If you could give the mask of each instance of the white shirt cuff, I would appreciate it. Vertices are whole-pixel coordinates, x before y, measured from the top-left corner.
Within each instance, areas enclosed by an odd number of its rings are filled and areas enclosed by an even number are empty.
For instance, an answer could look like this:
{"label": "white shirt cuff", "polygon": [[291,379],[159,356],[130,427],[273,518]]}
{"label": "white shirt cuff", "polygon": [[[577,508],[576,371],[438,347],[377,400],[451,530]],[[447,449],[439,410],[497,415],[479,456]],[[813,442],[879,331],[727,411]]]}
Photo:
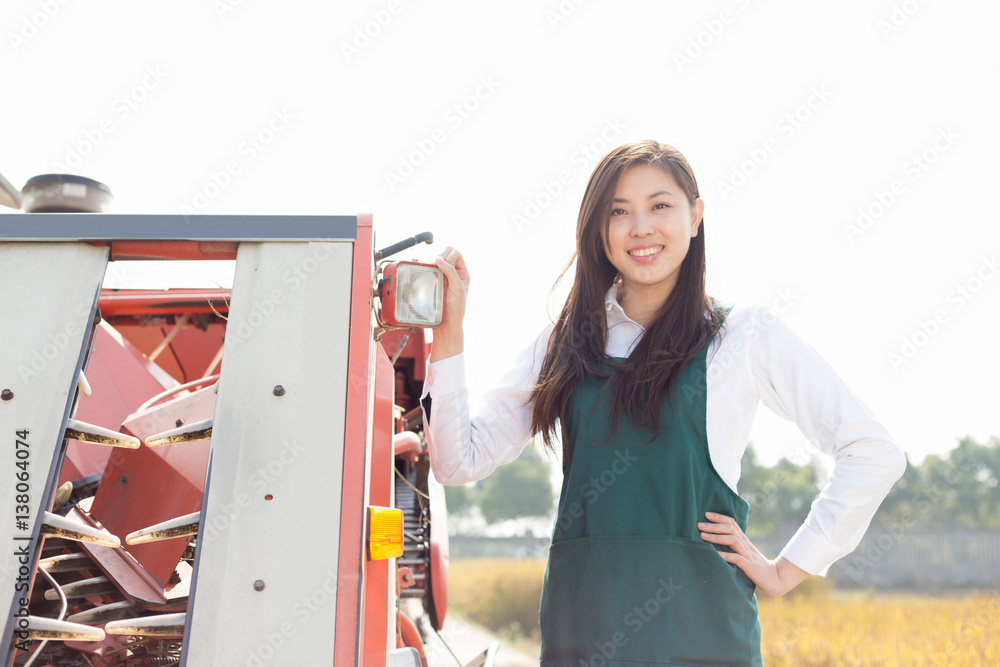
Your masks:
{"label": "white shirt cuff", "polygon": [[[464,359],[464,352],[429,364],[421,398],[422,399],[429,395],[436,397],[446,396],[457,392],[466,387],[466,379]],[[439,384],[448,391],[443,393],[432,391],[435,384]]]}
{"label": "white shirt cuff", "polygon": [[796,566],[812,575],[826,576],[830,566],[839,558],[843,550],[843,545],[831,542],[823,536],[816,532],[807,524],[803,524],[780,552],[781,556]]}

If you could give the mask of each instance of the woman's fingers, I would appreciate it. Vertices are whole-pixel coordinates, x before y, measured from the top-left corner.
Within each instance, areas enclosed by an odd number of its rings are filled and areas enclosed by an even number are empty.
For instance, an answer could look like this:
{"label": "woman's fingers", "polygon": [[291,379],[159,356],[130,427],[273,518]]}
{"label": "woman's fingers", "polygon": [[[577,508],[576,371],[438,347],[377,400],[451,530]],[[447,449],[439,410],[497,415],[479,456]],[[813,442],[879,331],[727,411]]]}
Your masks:
{"label": "woman's fingers", "polygon": [[463,257],[460,252],[448,246],[435,260],[438,265],[445,273],[450,281],[458,281],[468,289],[470,278],[467,266]]}
{"label": "woman's fingers", "polygon": [[445,312],[442,324],[435,328],[434,343],[431,349],[431,363],[462,353],[464,349],[464,335],[462,325],[466,305],[469,280],[464,260],[459,252],[449,245],[435,259],[435,264],[443,273],[447,280],[447,288],[445,298]]}
{"label": "woman's fingers", "polygon": [[737,553],[732,552],[718,551],[719,555],[727,562],[731,563],[745,570],[749,562],[747,558]]}
{"label": "woman's fingers", "polygon": [[449,292],[456,293],[464,292],[463,287],[467,285],[462,279],[455,266],[441,257],[436,257],[435,262],[438,267],[445,275],[448,280],[449,288]]}
{"label": "woman's fingers", "polygon": [[701,532],[702,539],[707,542],[729,546],[739,553],[745,550],[744,540],[745,536],[733,517],[710,512],[706,512],[706,517],[710,521],[698,523],[698,527]]}
{"label": "woman's fingers", "polygon": [[734,518],[727,515],[720,514],[712,512],[706,512],[705,515],[710,521],[720,523],[728,524],[738,528],[738,524],[736,522]]}
{"label": "woman's fingers", "polygon": [[715,544],[720,544],[732,546],[738,542],[738,540],[735,536],[731,535],[711,534],[703,531],[701,534],[703,540]]}

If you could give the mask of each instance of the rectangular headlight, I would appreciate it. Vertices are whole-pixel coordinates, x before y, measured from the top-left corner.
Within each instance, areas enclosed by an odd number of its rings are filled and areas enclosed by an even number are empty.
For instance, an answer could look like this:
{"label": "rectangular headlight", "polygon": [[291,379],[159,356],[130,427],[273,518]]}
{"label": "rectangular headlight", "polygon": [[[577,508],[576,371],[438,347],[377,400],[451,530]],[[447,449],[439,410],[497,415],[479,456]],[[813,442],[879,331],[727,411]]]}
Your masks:
{"label": "rectangular headlight", "polygon": [[443,317],[446,284],[444,274],[434,265],[400,261],[387,264],[383,270],[381,297],[383,324],[401,326],[434,327],[441,325]]}

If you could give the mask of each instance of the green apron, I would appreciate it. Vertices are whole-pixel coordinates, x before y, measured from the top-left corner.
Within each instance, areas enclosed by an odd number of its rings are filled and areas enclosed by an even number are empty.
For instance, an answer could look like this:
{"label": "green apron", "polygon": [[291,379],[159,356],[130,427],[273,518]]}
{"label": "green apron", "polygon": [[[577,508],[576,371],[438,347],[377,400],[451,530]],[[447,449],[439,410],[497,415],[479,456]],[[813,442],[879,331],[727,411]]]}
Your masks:
{"label": "green apron", "polygon": [[573,391],[565,418],[573,454],[565,472],[539,609],[542,643],[541,664],[546,667],[641,667],[645,665],[691,665],[762,666],[755,584],[737,567],[724,561],[716,550],[732,550],[702,541],[697,525],[707,510],[734,517],[745,532],[749,505],[727,485],[711,464],[706,428],[706,344],[680,373],[675,399],[667,399],[661,411],[659,435],[653,441],[623,414],[617,438],[612,440],[607,416],[610,390],[602,392],[609,380],[589,380]]}

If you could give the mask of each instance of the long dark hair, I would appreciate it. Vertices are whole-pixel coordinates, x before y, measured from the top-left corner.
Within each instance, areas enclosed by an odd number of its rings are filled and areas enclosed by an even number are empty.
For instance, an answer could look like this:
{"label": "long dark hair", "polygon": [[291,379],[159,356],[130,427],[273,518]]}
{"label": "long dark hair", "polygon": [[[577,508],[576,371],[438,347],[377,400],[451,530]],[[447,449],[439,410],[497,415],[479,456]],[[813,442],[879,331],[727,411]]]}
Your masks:
{"label": "long dark hair", "polygon": [[[607,334],[605,296],[619,274],[605,254],[604,243],[609,225],[613,197],[621,174],[631,166],[644,164],[660,167],[676,181],[692,207],[700,196],[695,176],[685,157],[674,148],[649,139],[617,147],[604,157],[594,169],[587,186],[578,217],[576,251],[553,287],[553,291],[576,261],[575,276],[571,291],[554,325],[541,371],[532,395],[532,432],[542,435],[545,446],[553,451],[558,421],[564,417],[572,391],[586,378],[609,378],[609,373],[602,366],[606,359]],[[716,301],[705,293],[705,235],[703,218],[680,268],[677,282],[629,358],[617,364],[611,397],[611,431],[616,433],[623,410],[634,424],[655,434],[659,428],[659,408],[668,395],[675,396],[677,379],[684,366],[722,327],[723,315]],[[563,461],[568,462],[571,452],[563,427]]]}

